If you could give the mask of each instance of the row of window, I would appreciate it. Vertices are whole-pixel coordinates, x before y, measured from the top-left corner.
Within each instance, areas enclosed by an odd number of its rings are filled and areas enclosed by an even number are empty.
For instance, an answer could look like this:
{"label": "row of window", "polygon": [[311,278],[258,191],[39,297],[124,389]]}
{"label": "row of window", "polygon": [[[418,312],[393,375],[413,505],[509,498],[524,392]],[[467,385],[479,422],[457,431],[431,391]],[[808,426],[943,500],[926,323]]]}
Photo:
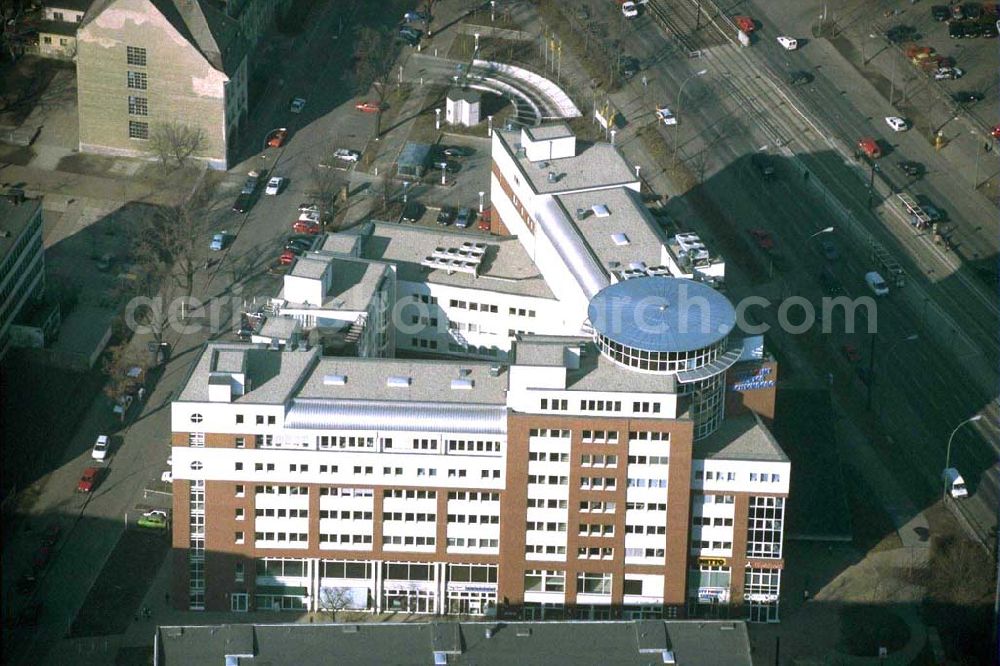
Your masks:
{"label": "row of window", "polygon": [[625,558],[663,558],[665,555],[665,548],[625,548]]}
{"label": "row of window", "polygon": [[698,516],[694,516],[692,520],[692,526],[733,526],[733,518]]}
{"label": "row of window", "polygon": [[590,467],[617,467],[617,455],[593,454],[582,454],[580,462],[581,466]]}
{"label": "row of window", "polygon": [[532,544],[526,544],[525,551],[527,555],[535,554],[558,555],[566,555],[566,547],[564,546],[547,545],[539,544]]}
{"label": "row of window", "polygon": [[665,525],[635,525],[627,524],[625,527],[625,533],[630,534],[665,535]]}
{"label": "row of window", "polygon": [[[581,435],[584,442],[597,442],[618,443],[618,432],[584,430]],[[637,441],[658,441],[669,442],[671,433],[663,432],[641,431],[629,431],[629,439]],[[571,437],[571,431],[563,429],[545,429],[533,428],[529,430],[529,437],[542,437],[565,438]],[[541,404],[541,409],[549,409],[550,402],[554,403],[558,402],[561,406],[554,406],[550,409],[560,409],[564,410],[568,408],[565,400],[561,401],[542,399]],[[638,406],[641,403],[633,403]]]}
{"label": "row of window", "polygon": [[627,478],[627,487],[646,488],[644,487],[653,488],[667,488],[667,479],[656,479],[634,478]]}
{"label": "row of window", "polygon": [[[736,472],[730,471],[726,472],[718,471],[711,471],[695,470],[694,475],[695,481],[707,480],[726,481],[732,482],[736,480]],[[769,475],[765,473],[749,473],[749,478],[750,482],[769,482],[776,483],[780,482],[780,474],[774,473]]]}
{"label": "row of window", "polygon": [[568,462],[569,454],[565,453],[551,452],[547,453],[545,452],[529,451],[528,456],[528,461],[553,462]]}
{"label": "row of window", "polygon": [[436,514],[432,513],[416,512],[386,512],[382,515],[384,520],[389,520],[413,522],[432,522],[436,521]]}
{"label": "row of window", "polygon": [[653,465],[660,464],[665,465],[669,464],[669,456],[655,456],[631,455],[628,458],[628,464],[649,464]]}
{"label": "row of window", "polygon": [[613,524],[587,523],[581,523],[578,527],[578,536],[613,537],[615,530]]}
{"label": "row of window", "polygon": [[577,552],[577,559],[613,559],[614,555],[614,548],[610,547],[578,547]]}
{"label": "row of window", "polygon": [[397,536],[399,535],[387,536],[383,535],[383,544],[388,545],[421,546],[434,546],[436,542],[436,538],[431,536]]}
{"label": "row of window", "polygon": [[455,537],[447,539],[447,546],[453,547],[474,548],[499,548],[499,540],[494,538],[471,538]]}
{"label": "row of window", "polygon": [[567,524],[560,522],[526,521],[526,531],[567,532]]}
{"label": "row of window", "polygon": [[[255,508],[255,517],[302,518],[308,518],[308,509],[260,508]],[[243,509],[238,507],[235,511],[237,520],[243,520]],[[324,517],[322,512],[321,510],[321,517]]]}
{"label": "row of window", "polygon": [[373,539],[371,534],[335,534],[319,533],[319,543],[329,543],[342,544],[361,545],[372,544]]}
{"label": "row of window", "polygon": [[372,520],[373,516],[373,511],[363,511],[357,510],[353,511],[343,510],[339,511],[335,510],[326,510],[320,509],[319,513],[320,519],[361,520]]}
{"label": "row of window", "polygon": [[449,491],[447,497],[450,500],[486,501],[499,501],[499,492],[493,492],[461,491]]}
{"label": "row of window", "polygon": [[729,550],[732,548],[732,541],[718,541],[696,540],[691,540],[691,549],[692,553],[696,554],[699,549]]}
{"label": "row of window", "polygon": [[[261,541],[276,542],[280,543],[285,542],[292,543],[308,541],[308,533],[278,532],[268,532],[255,532],[255,541],[259,542]],[[243,542],[243,532],[237,532],[235,543],[239,544]]]}
{"label": "row of window", "polygon": [[629,502],[626,505],[626,510],[664,511],[666,511],[667,507],[666,503],[653,503]]}
{"label": "row of window", "polygon": [[447,519],[449,523],[488,524],[499,524],[499,515],[452,514],[448,514]]}
{"label": "row of window", "polygon": [[581,477],[580,482],[580,488],[584,490],[603,490],[608,491],[616,489],[617,480],[613,477]]}
{"label": "row of window", "polygon": [[460,309],[467,309],[473,311],[479,311],[493,313],[498,313],[499,310],[497,305],[474,302],[467,302],[463,300],[453,299],[449,299],[449,307]]}
{"label": "row of window", "polygon": [[539,498],[529,497],[527,500],[527,508],[534,508],[565,509],[568,507],[568,501],[563,499]]}

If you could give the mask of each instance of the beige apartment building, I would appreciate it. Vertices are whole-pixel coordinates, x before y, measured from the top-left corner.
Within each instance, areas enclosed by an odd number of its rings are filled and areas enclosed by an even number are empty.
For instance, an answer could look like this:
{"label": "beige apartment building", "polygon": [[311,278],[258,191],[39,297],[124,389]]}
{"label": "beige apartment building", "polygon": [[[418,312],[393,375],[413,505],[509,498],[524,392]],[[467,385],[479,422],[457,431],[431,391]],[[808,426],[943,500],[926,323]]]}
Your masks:
{"label": "beige apartment building", "polygon": [[86,12],[77,34],[77,68],[81,151],[112,155],[155,156],[151,141],[161,127],[171,125],[202,132],[202,146],[194,156],[207,161],[212,168],[228,169],[236,137],[247,116],[248,59],[253,45],[288,0],[249,0],[245,2],[211,2],[207,0],[99,0]]}

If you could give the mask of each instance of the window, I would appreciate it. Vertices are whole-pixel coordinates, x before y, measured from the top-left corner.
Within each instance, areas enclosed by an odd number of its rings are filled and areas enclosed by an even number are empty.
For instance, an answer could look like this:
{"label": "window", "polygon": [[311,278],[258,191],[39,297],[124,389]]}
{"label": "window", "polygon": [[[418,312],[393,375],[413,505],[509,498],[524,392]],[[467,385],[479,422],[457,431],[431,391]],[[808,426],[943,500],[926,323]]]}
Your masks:
{"label": "window", "polygon": [[244,422],[244,415],[242,414],[236,414],[235,416],[235,420],[236,424],[243,424]]}
{"label": "window", "polygon": [[256,425],[263,425],[264,423],[264,419],[263,415],[256,415],[255,420]]}
{"label": "window", "polygon": [[190,464],[190,469],[193,471],[201,471],[203,468],[203,463],[200,461],[192,461]]}
{"label": "window", "polygon": [[54,20],[59,21],[64,21],[64,13],[62,12],[53,12],[53,16]]}
{"label": "window", "polygon": [[234,497],[245,497],[245,486],[242,484],[237,484],[235,487]]}
{"label": "window", "polygon": [[246,447],[245,437],[235,437],[235,448],[242,449]]}
{"label": "window", "polygon": [[136,139],[147,140],[149,137],[149,128],[148,123],[130,120],[128,126],[129,138]]}
{"label": "window", "polygon": [[642,579],[631,579],[626,577],[623,584],[623,593],[626,595],[642,595]]}
{"label": "window", "polygon": [[267,418],[267,424],[270,425],[275,425],[276,421],[276,417],[273,415],[268,415]]}
{"label": "window", "polygon": [[612,573],[595,573],[581,572],[577,574],[577,593],[607,595],[611,595],[612,581]]}
{"label": "window", "polygon": [[245,568],[244,563],[240,562],[234,565],[234,578],[235,582],[240,583],[244,582],[245,578]]}
{"label": "window", "polygon": [[236,508],[234,516],[236,521],[241,521],[245,519],[245,513],[243,508]]}
{"label": "window", "polygon": [[141,47],[127,46],[126,48],[127,64],[137,66],[146,66],[147,62],[146,49]]}
{"label": "window", "polygon": [[129,89],[142,90],[147,90],[147,74],[144,72],[139,72],[127,71],[127,86]]}
{"label": "window", "polygon": [[43,43],[47,44],[51,44],[52,42],[52,38],[49,36],[44,36],[43,39]]}
{"label": "window", "polygon": [[243,544],[245,541],[245,533],[242,531],[236,531],[234,534],[234,544]]}
{"label": "window", "polygon": [[60,38],[59,41],[60,46],[64,47],[68,45],[68,41],[67,38]]}
{"label": "window", "polygon": [[190,416],[190,421],[193,423],[198,424],[202,422],[203,420],[203,415],[199,413],[195,413]]}
{"label": "window", "polygon": [[750,496],[749,501],[747,535],[747,549],[746,553],[748,557],[771,558],[781,558],[783,527],[783,498]]}

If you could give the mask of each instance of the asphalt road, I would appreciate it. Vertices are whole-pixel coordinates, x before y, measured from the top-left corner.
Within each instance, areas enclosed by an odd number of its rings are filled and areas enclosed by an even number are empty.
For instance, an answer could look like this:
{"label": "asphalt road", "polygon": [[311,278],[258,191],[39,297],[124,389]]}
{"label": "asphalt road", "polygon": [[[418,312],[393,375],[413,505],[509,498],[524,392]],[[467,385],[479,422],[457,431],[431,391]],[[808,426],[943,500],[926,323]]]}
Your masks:
{"label": "asphalt road", "polygon": [[[761,37],[750,49],[714,46],[719,40],[707,27],[696,33],[691,3],[678,0],[659,3],[670,8],[675,30],[666,43],[679,45],[664,56],[664,35],[647,16],[632,22],[630,50],[647,64],[648,89],[632,83],[636,101],[625,113],[630,122],[646,123],[654,102],[683,107],[680,126],[660,129],[670,143],[678,138],[680,159],[705,183],[705,190],[743,233],[758,226],[773,232],[783,258],[778,283],[762,286],[778,296],[795,292],[818,298],[817,274],[825,262],[810,234],[832,225],[843,257],[831,267],[850,296],[867,295],[862,276],[872,268],[871,245],[873,241],[891,252],[908,273],[907,285],[879,303],[874,412],[898,446],[907,487],[920,502],[932,502],[940,493],[939,477],[951,428],[979,410],[991,416],[958,435],[952,461],[968,476],[975,495],[964,506],[986,530],[993,522],[997,491],[994,443],[996,439],[996,305],[986,289],[966,271],[955,273],[956,257],[943,253],[901,219],[892,206],[879,206],[878,216],[868,214],[867,167],[852,159],[851,147],[858,136],[873,133],[885,114],[863,78],[842,63],[834,67],[835,52],[823,51],[824,63],[819,69],[806,58],[817,43],[807,43],[802,51],[789,54],[772,41],[776,34],[801,34],[795,27],[765,28]],[[950,166],[915,131],[899,135],[894,157],[924,161],[931,173],[921,187],[968,232],[967,243],[994,241],[987,230],[968,220],[990,219],[984,199],[965,195],[948,198]],[[871,336],[859,334],[826,336],[830,369],[844,369],[838,350],[846,342],[860,347],[867,365]],[[765,184],[748,164],[748,156],[761,149],[781,157],[778,180]],[[781,75],[790,68],[818,72],[811,86],[791,90]],[[735,251],[757,261],[767,260],[747,241]],[[862,410],[866,386],[854,379]],[[701,59],[686,58],[692,48],[704,49]],[[701,67],[709,70],[705,76],[691,78]],[[981,252],[993,256],[996,250],[983,245]],[[918,334],[913,344],[899,342]]]}

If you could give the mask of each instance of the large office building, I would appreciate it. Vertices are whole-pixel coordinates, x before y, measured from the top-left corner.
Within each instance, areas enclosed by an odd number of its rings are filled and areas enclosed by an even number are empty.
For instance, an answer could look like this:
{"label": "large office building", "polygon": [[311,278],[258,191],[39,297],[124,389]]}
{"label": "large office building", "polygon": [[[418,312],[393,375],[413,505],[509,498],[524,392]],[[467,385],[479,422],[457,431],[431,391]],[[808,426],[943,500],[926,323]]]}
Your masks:
{"label": "large office building", "polygon": [[[183,608],[214,610],[354,609],[549,619],[675,618],[719,613],[718,606],[741,606],[750,621],[777,621],[789,462],[769,432],[777,368],[763,351],[763,340],[738,332],[734,307],[718,289],[722,264],[688,233],[665,234],[642,204],[629,168],[614,147],[597,144],[577,153],[564,126],[505,134],[494,134],[494,185],[516,183],[511,195],[493,192],[499,227],[490,236],[375,224],[330,236],[293,266],[250,343],[211,343],[203,349],[172,406],[175,576],[172,598]],[[345,343],[337,356],[324,356],[311,331],[339,331]]]}
{"label": "large office building", "polygon": [[41,298],[45,290],[42,208],[40,199],[26,199],[19,192],[0,197],[0,360],[5,356],[11,345],[10,329],[16,318],[28,304]]}

